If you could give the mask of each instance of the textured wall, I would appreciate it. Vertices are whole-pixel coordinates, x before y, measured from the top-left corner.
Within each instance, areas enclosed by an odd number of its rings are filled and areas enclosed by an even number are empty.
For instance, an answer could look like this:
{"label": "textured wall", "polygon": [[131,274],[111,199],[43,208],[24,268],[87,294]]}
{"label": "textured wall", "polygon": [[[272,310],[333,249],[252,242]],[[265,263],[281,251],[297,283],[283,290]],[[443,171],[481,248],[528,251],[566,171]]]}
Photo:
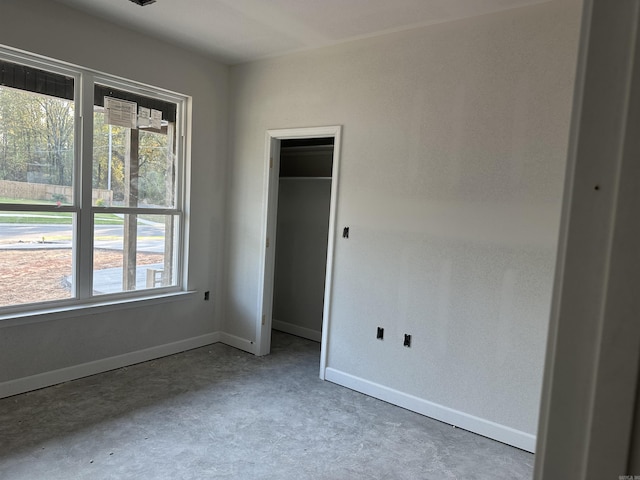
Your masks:
{"label": "textured wall", "polygon": [[[131,308],[100,314],[87,313],[80,316],[55,315],[55,319],[38,323],[28,323],[35,319],[24,318],[25,324],[8,327],[0,321],[0,382],[84,363],[207,334],[219,330],[221,324],[220,281],[224,214],[227,120],[227,93],[228,69],[202,57],[80,13],[49,0],[2,0],[1,13],[0,44],[24,50],[192,96],[192,175],[190,185],[192,201],[188,216],[190,220],[189,255],[189,287],[201,292],[173,303],[144,308]],[[201,295],[202,290],[211,290],[212,301],[204,302]]]}
{"label": "textured wall", "polygon": [[[358,41],[340,46],[232,67],[228,222],[225,331],[254,341],[257,318],[262,221],[264,137],[266,129],[343,124],[343,132],[337,214],[338,230],[349,224],[351,239],[337,238],[328,342],[328,367],[444,406],[530,434],[535,435],[548,321],[577,49],[580,1],[558,0],[540,5]],[[413,334],[413,348],[402,348],[401,339],[404,332]],[[385,342],[375,340],[376,325],[385,327]]]}

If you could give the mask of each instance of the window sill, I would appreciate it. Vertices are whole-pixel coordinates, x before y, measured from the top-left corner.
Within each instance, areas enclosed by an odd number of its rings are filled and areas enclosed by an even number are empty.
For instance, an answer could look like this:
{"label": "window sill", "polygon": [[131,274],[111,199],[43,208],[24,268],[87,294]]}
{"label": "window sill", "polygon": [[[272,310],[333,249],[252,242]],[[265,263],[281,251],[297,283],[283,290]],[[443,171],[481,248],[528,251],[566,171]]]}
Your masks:
{"label": "window sill", "polygon": [[37,323],[86,315],[93,315],[125,309],[139,308],[188,299],[196,295],[197,291],[191,290],[166,293],[158,295],[121,299],[61,306],[50,308],[37,309],[0,315],[0,328]]}

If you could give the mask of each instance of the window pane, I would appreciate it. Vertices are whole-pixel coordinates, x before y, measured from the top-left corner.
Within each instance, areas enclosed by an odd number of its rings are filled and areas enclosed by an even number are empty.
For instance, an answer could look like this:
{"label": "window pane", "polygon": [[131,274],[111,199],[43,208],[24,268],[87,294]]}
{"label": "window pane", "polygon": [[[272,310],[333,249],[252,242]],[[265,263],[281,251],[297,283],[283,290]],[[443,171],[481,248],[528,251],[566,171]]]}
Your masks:
{"label": "window pane", "polygon": [[0,203],[61,204],[71,204],[73,199],[74,125],[74,101],[23,90],[0,86]]}
{"label": "window pane", "polygon": [[117,206],[175,208],[176,176],[175,133],[174,124],[162,119],[159,129],[148,126],[149,119],[138,117],[139,128],[128,128],[123,126],[107,124],[104,106],[94,106],[93,202],[93,206]]}
{"label": "window pane", "polygon": [[94,217],[94,263],[93,290],[96,295],[177,285],[176,256],[179,217],[175,215],[138,215],[128,214],[118,215],[96,213]]}
{"label": "window pane", "polygon": [[72,298],[73,270],[72,242],[73,234],[73,214],[60,212],[5,212],[0,212],[0,277],[2,281],[0,292],[0,307]]}

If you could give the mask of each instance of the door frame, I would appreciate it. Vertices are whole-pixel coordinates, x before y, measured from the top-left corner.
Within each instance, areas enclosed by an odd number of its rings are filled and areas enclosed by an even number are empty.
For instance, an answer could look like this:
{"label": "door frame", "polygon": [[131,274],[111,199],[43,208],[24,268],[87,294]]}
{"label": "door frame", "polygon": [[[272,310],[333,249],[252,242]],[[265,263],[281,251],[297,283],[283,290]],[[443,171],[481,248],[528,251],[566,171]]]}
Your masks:
{"label": "door frame", "polygon": [[636,320],[640,307],[640,258],[637,253],[640,240],[637,213],[640,208],[640,167],[637,160],[640,153],[640,54],[640,3],[636,1],[584,0],[582,28],[559,246],[543,385],[534,474],[536,480],[568,478],[599,479],[636,474],[640,449],[633,437],[639,421],[637,415],[640,366],[640,323]]}
{"label": "door frame", "polygon": [[256,326],[256,340],[255,354],[260,356],[270,353],[272,321],[276,240],[276,232],[279,180],[280,146],[282,140],[318,138],[334,138],[328,241],[325,280],[320,365],[320,378],[324,380],[327,353],[328,333],[330,324],[331,301],[336,225],[341,135],[342,126],[330,126],[267,130],[265,140],[263,203],[261,238],[263,242],[261,250],[260,269],[260,281],[262,286],[259,290]]}

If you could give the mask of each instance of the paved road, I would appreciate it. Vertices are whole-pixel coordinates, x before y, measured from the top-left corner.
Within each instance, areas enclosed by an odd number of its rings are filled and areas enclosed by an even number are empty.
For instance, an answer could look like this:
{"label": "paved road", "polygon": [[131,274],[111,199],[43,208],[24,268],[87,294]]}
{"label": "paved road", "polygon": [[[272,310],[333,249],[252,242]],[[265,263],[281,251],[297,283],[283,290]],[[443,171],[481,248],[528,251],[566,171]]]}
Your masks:
{"label": "paved road", "polygon": [[[70,225],[45,224],[0,224],[0,249],[50,248],[70,248],[72,235],[72,229]],[[145,224],[138,224],[138,252],[160,253],[164,252],[164,224],[154,224],[149,222]],[[123,250],[123,225],[95,225],[95,248],[101,248],[119,250]]]}

